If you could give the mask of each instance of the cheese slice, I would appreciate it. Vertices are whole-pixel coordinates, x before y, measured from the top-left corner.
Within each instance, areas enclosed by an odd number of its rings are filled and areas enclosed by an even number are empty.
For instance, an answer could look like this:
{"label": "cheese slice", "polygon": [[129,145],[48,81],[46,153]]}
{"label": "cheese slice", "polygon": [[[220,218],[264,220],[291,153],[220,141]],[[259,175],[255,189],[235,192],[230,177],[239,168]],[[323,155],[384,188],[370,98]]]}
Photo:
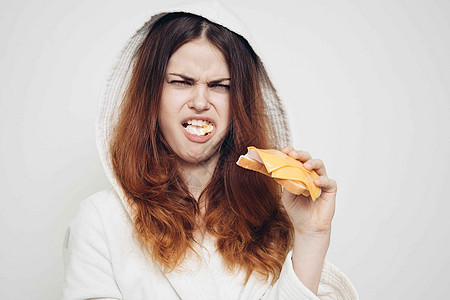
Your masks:
{"label": "cheese slice", "polygon": [[[250,145],[247,155],[244,157],[254,160],[255,163],[245,165],[241,165],[244,159],[240,159],[237,164],[245,168],[262,173],[273,178],[292,192],[299,194],[310,195],[314,202],[319,195],[321,190],[314,183],[315,178],[316,179],[320,177],[314,170],[310,171],[305,168],[301,162],[278,150],[272,149],[259,149]],[[297,186],[299,182],[307,190],[305,191],[300,188],[296,188],[295,191],[291,191],[293,184]],[[284,183],[288,184],[286,187]]]}

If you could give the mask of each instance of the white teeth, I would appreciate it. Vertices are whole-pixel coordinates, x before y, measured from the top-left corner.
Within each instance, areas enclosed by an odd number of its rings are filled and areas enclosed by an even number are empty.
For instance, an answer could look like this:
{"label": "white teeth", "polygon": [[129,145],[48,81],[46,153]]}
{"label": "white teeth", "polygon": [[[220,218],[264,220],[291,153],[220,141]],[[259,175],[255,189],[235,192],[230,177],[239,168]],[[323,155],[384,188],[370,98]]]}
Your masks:
{"label": "white teeth", "polygon": [[192,119],[194,120],[189,120],[185,123],[188,126],[184,127],[189,133],[194,134],[199,136],[203,136],[212,132],[214,128],[214,126],[211,122],[204,120],[198,120]]}
{"label": "white teeth", "polygon": [[186,130],[192,134],[202,136],[212,132],[214,128],[214,125],[210,122],[205,120],[201,120],[191,119],[193,120],[189,120],[184,124],[189,124],[185,127],[185,131]]}
{"label": "white teeth", "polygon": [[194,120],[189,120],[188,119],[187,124],[191,125],[200,126],[206,126],[210,124],[211,124],[211,122],[204,120],[200,120],[192,119]]}

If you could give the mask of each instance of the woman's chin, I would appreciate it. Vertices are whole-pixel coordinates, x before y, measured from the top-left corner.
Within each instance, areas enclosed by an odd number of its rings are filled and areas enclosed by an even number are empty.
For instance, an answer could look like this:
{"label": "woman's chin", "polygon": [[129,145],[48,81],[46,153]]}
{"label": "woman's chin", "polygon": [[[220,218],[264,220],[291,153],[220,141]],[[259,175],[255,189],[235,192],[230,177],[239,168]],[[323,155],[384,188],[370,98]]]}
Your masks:
{"label": "woman's chin", "polygon": [[213,158],[218,158],[219,153],[217,149],[211,150],[213,149],[193,149],[190,151],[188,151],[178,154],[178,156],[181,160],[182,163],[193,164],[200,164],[205,163],[216,160]]}

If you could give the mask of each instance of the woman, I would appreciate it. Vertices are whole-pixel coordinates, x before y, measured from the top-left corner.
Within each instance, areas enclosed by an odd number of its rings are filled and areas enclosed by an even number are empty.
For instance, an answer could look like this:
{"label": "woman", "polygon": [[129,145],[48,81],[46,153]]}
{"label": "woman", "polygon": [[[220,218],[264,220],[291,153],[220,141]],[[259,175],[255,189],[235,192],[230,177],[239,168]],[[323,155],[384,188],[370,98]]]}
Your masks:
{"label": "woman", "polygon": [[217,3],[199,6],[155,15],[128,42],[114,68],[103,99],[98,126],[98,138],[101,157],[114,188],[96,194],[84,201],[67,234],[65,252],[66,272],[64,299],[114,298],[118,299],[315,299],[319,297],[354,299],[358,296],[348,279],[336,268],[324,260],[328,248],[337,184],[327,177],[323,163],[305,152],[286,147],[282,150],[322,176],[315,183],[323,191],[316,201],[284,191],[271,179],[236,166],[237,159],[251,145],[261,148],[279,148],[290,141],[283,109],[262,63],[227,10]]}

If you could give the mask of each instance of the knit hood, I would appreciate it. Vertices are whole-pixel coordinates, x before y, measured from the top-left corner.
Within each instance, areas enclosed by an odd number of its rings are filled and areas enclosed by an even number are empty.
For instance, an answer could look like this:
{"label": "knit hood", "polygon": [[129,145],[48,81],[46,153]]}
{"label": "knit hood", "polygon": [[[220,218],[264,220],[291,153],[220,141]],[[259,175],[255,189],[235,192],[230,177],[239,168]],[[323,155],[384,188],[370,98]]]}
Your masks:
{"label": "knit hood", "polygon": [[[124,92],[130,79],[132,68],[134,55],[137,50],[157,20],[164,16],[165,14],[175,12],[182,12],[189,13],[201,16],[212,22],[223,26],[246,39],[258,56],[258,49],[246,26],[233,12],[218,1],[205,1],[180,5],[175,8],[155,12],[127,41],[120,52],[116,57],[103,88],[103,92],[100,100],[98,114],[96,122],[96,133],[97,145],[99,152],[106,174],[130,214],[129,204],[125,200],[124,193],[114,175],[109,150],[109,145],[115,125],[118,119],[119,108],[122,101]],[[278,139],[278,148],[290,144],[290,132],[284,107],[277,95],[270,81],[261,74],[259,74],[264,100],[269,118],[274,125],[275,133]]]}

